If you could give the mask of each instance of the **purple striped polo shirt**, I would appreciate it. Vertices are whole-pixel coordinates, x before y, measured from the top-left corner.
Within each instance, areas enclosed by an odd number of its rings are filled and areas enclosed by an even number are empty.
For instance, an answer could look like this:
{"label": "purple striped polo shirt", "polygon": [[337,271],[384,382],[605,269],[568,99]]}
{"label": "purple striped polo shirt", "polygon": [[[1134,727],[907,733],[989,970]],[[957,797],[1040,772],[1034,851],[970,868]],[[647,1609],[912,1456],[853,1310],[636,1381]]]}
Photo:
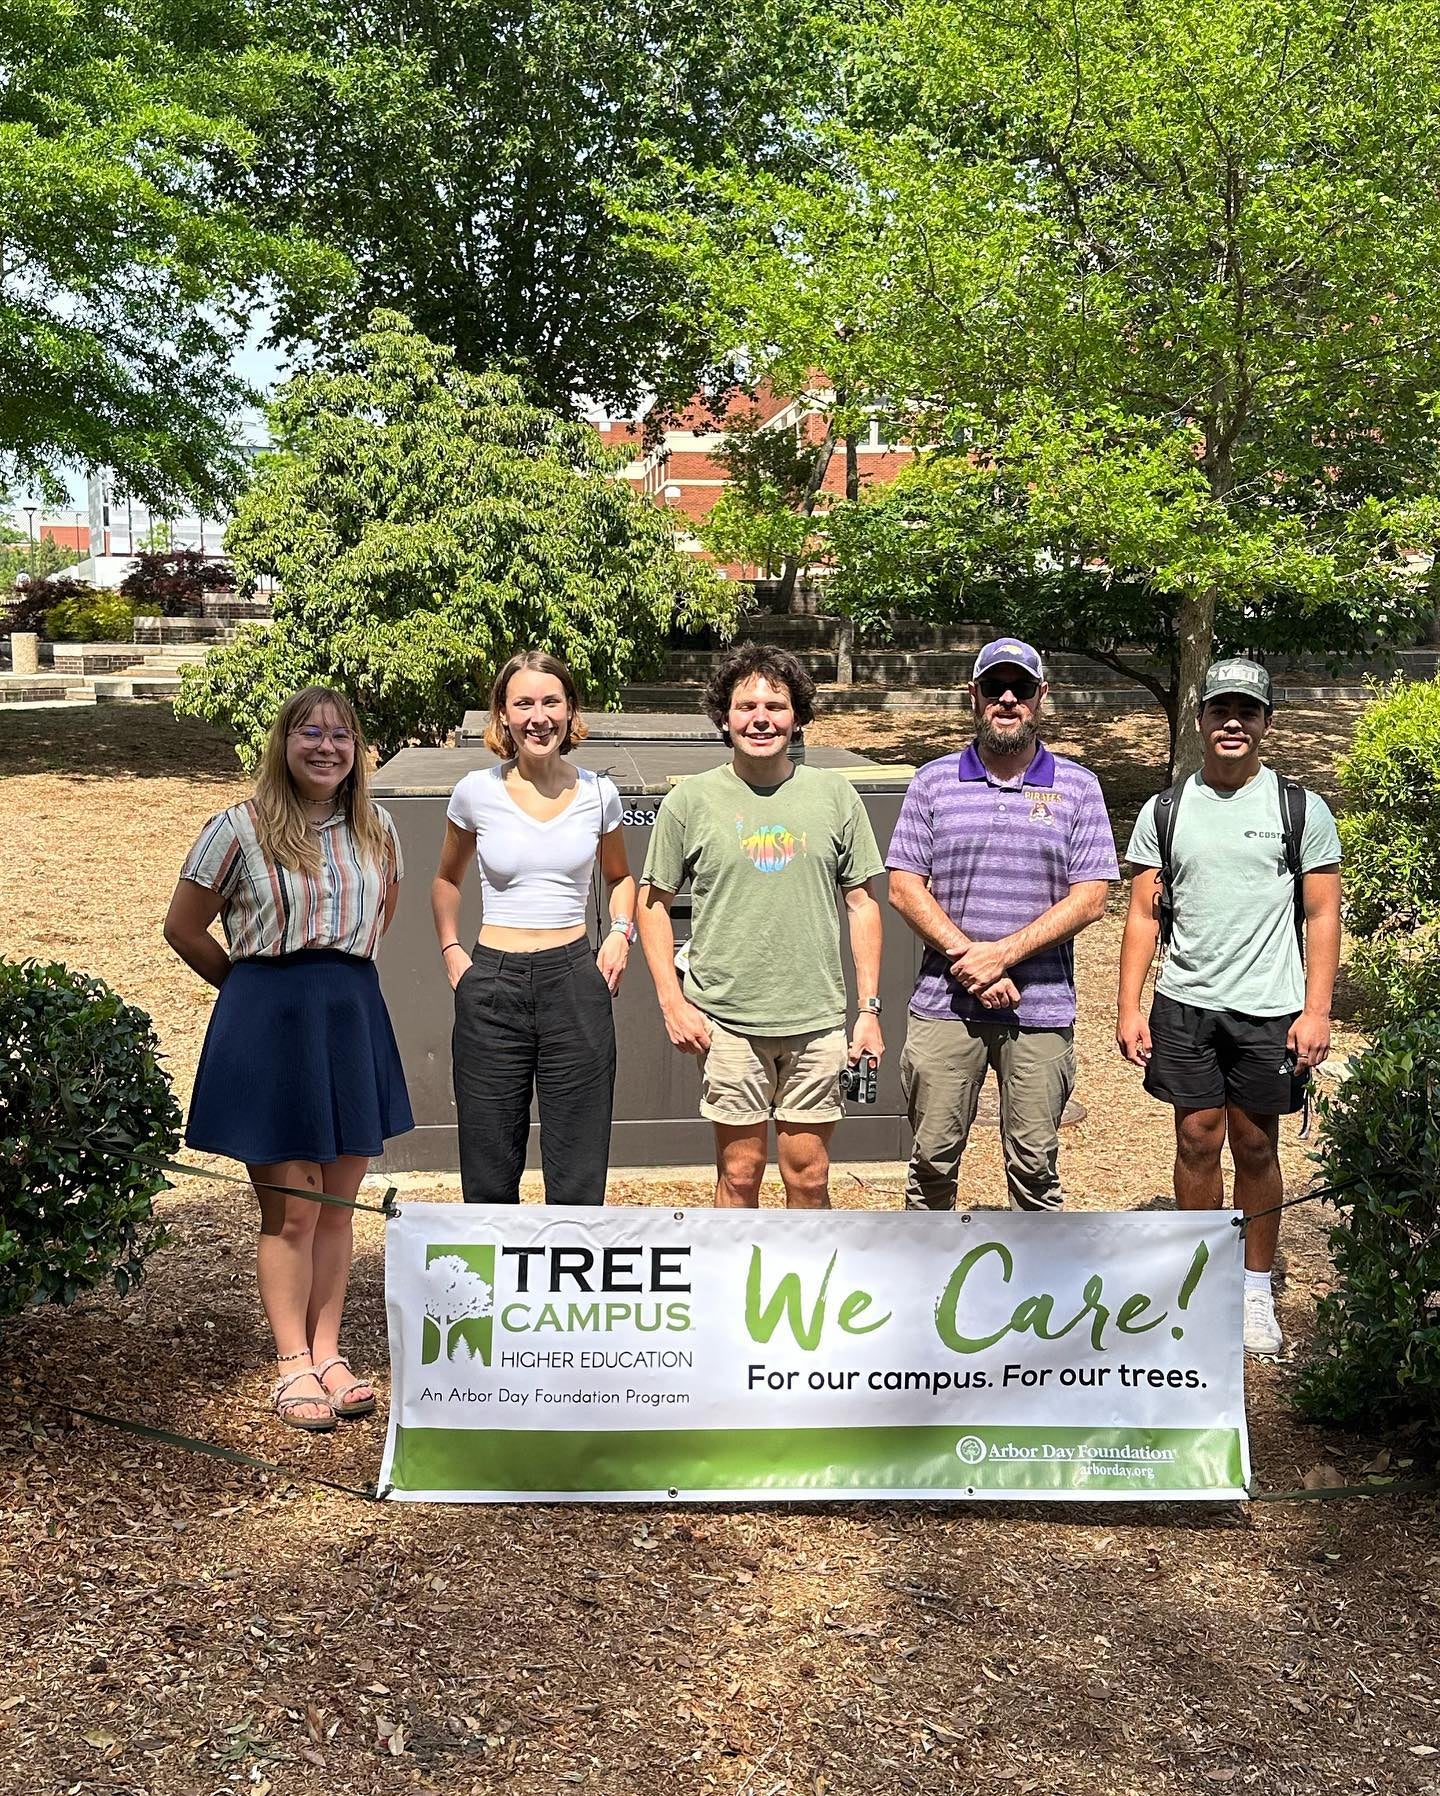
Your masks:
{"label": "purple striped polo shirt", "polygon": [[[887,868],[922,875],[943,910],[970,939],[994,941],[1023,927],[1065,897],[1073,884],[1119,878],[1115,843],[1099,782],[1091,771],[1040,746],[1024,775],[1002,782],[987,770],[973,744],[921,767],[908,788],[886,857]],[[1008,971],[1022,994],[1017,1011],[987,1010],[951,977],[947,959],[927,946],[909,1010],[926,1018],[1009,1020],[1034,1029],[1070,1027],[1076,1016],[1073,947],[1068,942],[1016,963]]]}

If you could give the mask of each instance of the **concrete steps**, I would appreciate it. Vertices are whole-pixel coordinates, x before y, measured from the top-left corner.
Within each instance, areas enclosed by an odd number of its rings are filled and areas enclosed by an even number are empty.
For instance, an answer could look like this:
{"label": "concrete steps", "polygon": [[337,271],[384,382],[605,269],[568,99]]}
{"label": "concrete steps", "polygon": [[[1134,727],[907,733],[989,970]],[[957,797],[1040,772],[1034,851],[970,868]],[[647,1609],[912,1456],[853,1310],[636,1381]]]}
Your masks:
{"label": "concrete steps", "polygon": [[[852,675],[857,686],[943,693],[967,685],[977,648],[998,633],[987,625],[942,630],[902,619],[891,642],[859,641],[852,652]],[[1338,679],[1357,686],[1365,679],[1386,680],[1399,675],[1412,679],[1430,679],[1440,670],[1440,649],[1429,647],[1346,659],[1338,674],[1323,656],[1272,656],[1267,663],[1278,685],[1328,688]],[[773,642],[798,652],[821,684],[834,684],[838,670],[837,640],[840,620],[832,617],[753,614],[741,620],[737,639]],[[1060,650],[1044,654],[1054,702],[1089,703],[1093,693],[1121,702],[1124,695],[1137,694],[1140,707],[1153,702],[1145,690],[1127,676],[1083,654]],[[664,657],[658,685],[669,686],[704,682],[724,649],[689,645],[673,649]],[[1135,650],[1124,658],[1139,669],[1166,681],[1169,671],[1151,657]]]}
{"label": "concrete steps", "polygon": [[134,673],[93,677],[88,683],[97,702],[110,702],[135,699],[174,699],[180,688],[179,673],[156,674],[137,669]]}
{"label": "concrete steps", "polygon": [[73,698],[73,683],[66,678],[47,675],[17,675],[7,672],[0,675],[0,705],[22,705],[28,703],[52,702]]}
{"label": "concrete steps", "polygon": [[[971,705],[968,687],[898,687],[859,685],[844,687],[821,683],[817,689],[816,707],[819,712],[879,711],[935,711],[970,715]],[[1153,696],[1138,684],[1063,686],[1053,689],[1046,704],[1053,711],[1097,711],[1119,714],[1157,709]],[[700,683],[673,683],[621,687],[620,702],[626,711],[700,712],[702,688]],[[1370,688],[1352,681],[1318,684],[1281,681],[1276,682],[1277,703],[1365,702],[1373,695]]]}

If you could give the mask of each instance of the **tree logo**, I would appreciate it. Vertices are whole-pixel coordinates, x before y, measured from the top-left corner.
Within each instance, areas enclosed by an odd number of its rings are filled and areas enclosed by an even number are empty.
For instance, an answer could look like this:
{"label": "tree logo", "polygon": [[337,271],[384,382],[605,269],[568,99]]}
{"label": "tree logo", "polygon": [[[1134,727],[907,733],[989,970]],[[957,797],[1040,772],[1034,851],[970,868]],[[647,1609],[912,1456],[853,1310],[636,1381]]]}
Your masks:
{"label": "tree logo", "polygon": [[426,1248],[426,1270],[433,1272],[425,1290],[421,1364],[430,1365],[440,1359],[478,1360],[488,1368],[492,1358],[495,1260],[494,1244],[477,1245],[431,1245]]}
{"label": "tree logo", "polygon": [[965,1464],[974,1465],[983,1462],[988,1454],[985,1442],[973,1435],[967,1435],[959,1440],[955,1449],[958,1458]]}

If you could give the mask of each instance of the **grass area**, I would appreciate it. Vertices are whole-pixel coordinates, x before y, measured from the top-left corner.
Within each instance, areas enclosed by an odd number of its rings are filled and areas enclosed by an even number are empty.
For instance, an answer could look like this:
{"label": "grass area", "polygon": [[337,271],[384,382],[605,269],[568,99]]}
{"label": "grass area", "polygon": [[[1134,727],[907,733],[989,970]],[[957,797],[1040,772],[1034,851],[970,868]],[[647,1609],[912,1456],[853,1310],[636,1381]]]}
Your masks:
{"label": "grass area", "polygon": [[[174,1234],[142,1289],[7,1324],[0,1373],[0,1602],[11,1615],[8,1675],[0,1703],[0,1789],[171,1793],[428,1790],[626,1796],[660,1785],[679,1796],[841,1796],[999,1788],[1055,1796],[1168,1796],[1224,1784],[1288,1793],[1432,1790],[1440,1733],[1440,1532],[1431,1498],[1194,1508],[919,1504],[631,1509],[385,1507],[306,1480],[373,1483],[383,1434],[380,1419],[302,1440],[267,1417],[268,1344],[253,1285],[254,1217],[243,1190],[189,1179],[167,1201]],[[158,930],[182,854],[205,817],[247,790],[221,734],[140,706],[0,716],[0,953],[52,955],[101,974],[154,1015],[183,1096],[209,1011],[209,992],[163,949]],[[1079,1093],[1091,1118],[1066,1136],[1064,1172],[1073,1205],[1097,1210],[1154,1202],[1169,1186],[1169,1124],[1110,1041],[1119,915],[1118,907],[1080,942]],[[1319,1463],[1357,1479],[1384,1443],[1304,1427],[1289,1410],[1293,1358],[1249,1372],[1252,1451],[1262,1487],[1292,1486]],[[1052,743],[1100,773],[1120,834],[1162,777],[1163,737],[1153,718],[1064,717]],[[913,762],[956,746],[956,719],[885,714],[822,718],[811,737]],[[1286,1217],[1281,1315],[1298,1356],[1330,1273],[1321,1216],[1303,1208]],[[361,1217],[348,1335],[357,1363],[384,1381],[383,1224]],[[1282,714],[1275,763],[1329,792],[1355,707]],[[116,1412],[284,1463],[280,1474],[232,1466],[84,1421],[73,1407]],[[704,1182],[615,1182],[617,1202],[706,1202]],[[986,1133],[966,1158],[967,1191],[1000,1202],[999,1147]],[[900,1168],[867,1186],[837,1176],[837,1203],[872,1210],[897,1204]],[[1303,1180],[1306,1154],[1286,1126],[1286,1176]],[[415,1194],[453,1197],[454,1185],[435,1180]],[[402,901],[423,904],[423,868]]]}

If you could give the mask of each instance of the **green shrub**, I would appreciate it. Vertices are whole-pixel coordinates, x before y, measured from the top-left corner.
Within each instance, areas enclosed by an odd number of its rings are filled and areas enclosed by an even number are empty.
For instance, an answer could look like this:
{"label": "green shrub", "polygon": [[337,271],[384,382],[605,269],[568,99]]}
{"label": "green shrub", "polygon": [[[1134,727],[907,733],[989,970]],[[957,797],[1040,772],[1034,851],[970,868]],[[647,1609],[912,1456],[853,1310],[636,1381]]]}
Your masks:
{"label": "green shrub", "polygon": [[[167,1184],[163,1176],[141,1161],[171,1156],[178,1145],[180,1115],[148,1015],[125,1003],[104,982],[53,964],[0,960],[0,1317],[37,1302],[68,1303],[83,1292],[111,1281],[122,1294],[140,1279],[143,1261],[165,1238],[152,1213],[152,1198]],[[135,1154],[101,1152],[101,1143],[119,1140],[137,1144]]]}
{"label": "green shrub", "polygon": [[1357,1059],[1336,1093],[1318,1098],[1325,1131],[1317,1159],[1326,1184],[1347,1186],[1334,1199],[1343,1212],[1329,1239],[1340,1286],[1318,1304],[1317,1358],[1302,1375],[1298,1389],[1300,1406],[1318,1421],[1368,1428],[1416,1420],[1440,1438],[1440,1018],[1433,1015],[1384,1028],[1371,1048]]}
{"label": "green shrub", "polygon": [[1339,821],[1343,848],[1345,922],[1355,941],[1350,963],[1373,1019],[1440,1012],[1440,680],[1399,683],[1366,709],[1358,725],[1354,747],[1338,768],[1348,813]]}
{"label": "green shrub", "polygon": [[46,613],[45,633],[51,641],[106,642],[128,642],[132,640],[136,610],[131,600],[115,592],[97,591],[64,600],[52,606]]}

